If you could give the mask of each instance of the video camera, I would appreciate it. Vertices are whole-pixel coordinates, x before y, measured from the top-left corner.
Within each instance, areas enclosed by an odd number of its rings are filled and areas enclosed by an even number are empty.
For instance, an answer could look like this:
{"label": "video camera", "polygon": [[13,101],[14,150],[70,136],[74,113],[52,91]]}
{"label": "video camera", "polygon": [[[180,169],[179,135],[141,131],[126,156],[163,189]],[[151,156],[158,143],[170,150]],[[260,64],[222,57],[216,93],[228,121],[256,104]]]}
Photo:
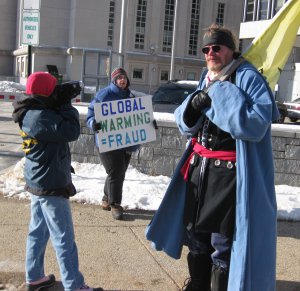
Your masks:
{"label": "video camera", "polygon": [[71,103],[71,99],[75,98],[78,94],[79,95],[82,89],[83,85],[81,81],[68,81],[70,82],[66,82],[59,84],[57,84],[52,94],[51,93],[51,98],[53,98],[56,106],[59,106],[67,103]]}

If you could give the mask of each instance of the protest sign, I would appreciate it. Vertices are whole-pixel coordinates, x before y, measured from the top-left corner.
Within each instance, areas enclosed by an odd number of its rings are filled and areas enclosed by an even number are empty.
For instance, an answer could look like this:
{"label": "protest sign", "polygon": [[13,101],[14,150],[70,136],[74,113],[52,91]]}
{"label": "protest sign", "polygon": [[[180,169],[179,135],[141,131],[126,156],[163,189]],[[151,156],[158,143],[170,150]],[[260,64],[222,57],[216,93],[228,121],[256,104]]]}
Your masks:
{"label": "protest sign", "polygon": [[98,103],[95,103],[94,108],[96,122],[101,122],[101,130],[96,134],[99,142],[99,151],[100,153],[149,142],[156,140],[156,136],[155,129],[153,125],[153,112],[151,96],[145,96],[141,97],[138,97]]}

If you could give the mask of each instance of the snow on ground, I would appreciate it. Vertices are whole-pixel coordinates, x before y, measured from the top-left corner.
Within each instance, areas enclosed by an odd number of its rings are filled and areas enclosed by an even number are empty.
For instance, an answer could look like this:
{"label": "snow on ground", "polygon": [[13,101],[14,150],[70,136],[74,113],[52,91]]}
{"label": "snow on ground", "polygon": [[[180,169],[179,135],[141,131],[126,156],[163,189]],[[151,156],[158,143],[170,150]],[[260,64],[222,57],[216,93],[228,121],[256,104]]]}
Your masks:
{"label": "snow on ground", "polygon": [[[171,178],[164,176],[151,176],[143,174],[130,165],[127,171],[123,189],[123,197],[122,206],[126,209],[156,210],[160,204]],[[101,202],[106,174],[102,165],[96,164],[72,162],[75,172],[72,176],[73,182],[78,192],[71,200],[80,203],[92,204],[99,205]],[[283,220],[287,220],[300,221],[300,187],[293,187],[286,185],[275,185],[278,208],[278,219]],[[14,166],[10,168],[7,172],[0,177],[0,191],[6,197],[14,197],[20,199],[29,199],[29,193],[24,191],[24,186],[25,182],[23,176],[24,158]]]}

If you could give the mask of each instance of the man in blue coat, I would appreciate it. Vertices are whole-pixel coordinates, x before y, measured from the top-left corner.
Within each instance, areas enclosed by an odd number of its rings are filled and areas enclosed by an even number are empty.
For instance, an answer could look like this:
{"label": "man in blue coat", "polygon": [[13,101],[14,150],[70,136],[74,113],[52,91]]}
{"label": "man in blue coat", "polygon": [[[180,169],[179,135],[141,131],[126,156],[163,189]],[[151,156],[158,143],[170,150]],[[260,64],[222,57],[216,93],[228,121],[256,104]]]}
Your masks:
{"label": "man in blue coat", "polygon": [[271,137],[271,124],[278,116],[278,111],[271,92],[262,75],[250,64],[244,61],[237,52],[236,39],[234,34],[226,28],[213,25],[204,34],[202,51],[205,56],[207,68],[200,78],[198,89],[186,99],[184,103],[174,112],[180,132],[190,137],[189,145],[178,167],[160,207],[148,228],[146,235],[158,250],[163,250],[175,258],[180,257],[182,244],[186,242],[190,251],[187,257],[190,279],[182,289],[186,291],[275,291],[276,239],[276,204]]}

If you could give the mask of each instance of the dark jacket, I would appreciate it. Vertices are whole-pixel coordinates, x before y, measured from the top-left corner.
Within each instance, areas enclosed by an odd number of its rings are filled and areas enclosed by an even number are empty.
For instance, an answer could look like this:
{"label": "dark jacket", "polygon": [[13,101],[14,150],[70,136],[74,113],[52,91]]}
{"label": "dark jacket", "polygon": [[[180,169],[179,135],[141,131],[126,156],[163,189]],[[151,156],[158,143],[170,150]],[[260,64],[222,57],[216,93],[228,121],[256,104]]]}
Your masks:
{"label": "dark jacket", "polygon": [[65,104],[54,110],[47,107],[47,98],[43,97],[38,97],[34,98],[30,97],[20,102],[15,102],[13,105],[15,109],[13,115],[14,120],[19,123],[23,140],[22,146],[26,156],[24,173],[26,184],[25,189],[35,195],[51,195],[68,197],[74,195],[76,191],[71,179],[71,156],[68,142],[74,141],[79,137],[80,131],[79,114],[77,110],[69,104]]}

